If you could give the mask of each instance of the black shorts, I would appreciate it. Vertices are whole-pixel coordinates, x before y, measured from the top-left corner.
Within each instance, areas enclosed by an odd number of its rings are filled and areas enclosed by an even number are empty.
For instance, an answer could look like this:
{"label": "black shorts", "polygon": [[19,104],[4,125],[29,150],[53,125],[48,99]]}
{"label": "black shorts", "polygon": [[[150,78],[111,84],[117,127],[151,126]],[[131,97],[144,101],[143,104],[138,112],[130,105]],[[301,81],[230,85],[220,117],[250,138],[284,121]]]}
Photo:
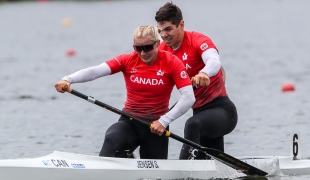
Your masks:
{"label": "black shorts", "polygon": [[[118,122],[110,126],[106,132],[105,139],[99,156],[111,157],[115,157],[116,151],[122,151],[130,149],[134,149],[140,145],[140,151],[139,151],[141,159],[168,159],[168,148],[169,138],[163,135],[161,136],[151,133],[150,129],[144,125],[139,124],[138,122],[132,121],[125,117],[121,116]],[[169,126],[165,129],[169,130]]]}
{"label": "black shorts", "polygon": [[[233,131],[237,124],[238,119],[237,112],[236,108],[233,102],[227,97],[220,97],[203,106],[198,108],[193,109],[193,116],[186,121],[184,132],[184,138],[206,147],[216,149],[224,152],[224,135],[226,135]],[[180,159],[190,159],[193,155],[192,148],[184,144],[181,151]],[[199,153],[195,155],[199,160]]]}

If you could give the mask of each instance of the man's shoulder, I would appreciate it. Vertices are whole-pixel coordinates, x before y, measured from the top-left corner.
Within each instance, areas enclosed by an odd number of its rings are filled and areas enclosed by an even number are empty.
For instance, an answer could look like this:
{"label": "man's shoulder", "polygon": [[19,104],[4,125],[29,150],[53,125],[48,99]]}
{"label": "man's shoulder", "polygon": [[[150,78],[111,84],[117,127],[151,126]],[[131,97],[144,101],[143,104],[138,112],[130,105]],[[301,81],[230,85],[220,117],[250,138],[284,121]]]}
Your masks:
{"label": "man's shoulder", "polygon": [[201,38],[205,37],[206,38],[210,39],[208,36],[200,32],[194,31],[185,31],[186,36],[190,39]]}
{"label": "man's shoulder", "polygon": [[164,61],[168,64],[179,62],[179,61],[182,62],[177,56],[170,52],[165,50],[159,49],[158,54],[159,52],[159,57],[160,55],[161,59],[165,59]]}

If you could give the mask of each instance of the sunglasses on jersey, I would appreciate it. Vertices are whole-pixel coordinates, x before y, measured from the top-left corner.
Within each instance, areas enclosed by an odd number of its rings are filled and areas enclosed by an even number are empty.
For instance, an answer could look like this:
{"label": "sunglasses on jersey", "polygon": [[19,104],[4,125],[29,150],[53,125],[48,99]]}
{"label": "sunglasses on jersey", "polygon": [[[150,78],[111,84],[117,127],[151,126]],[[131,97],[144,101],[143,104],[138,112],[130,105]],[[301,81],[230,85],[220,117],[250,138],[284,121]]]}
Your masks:
{"label": "sunglasses on jersey", "polygon": [[158,42],[156,41],[152,44],[146,45],[138,46],[134,44],[133,46],[134,50],[138,52],[139,53],[143,52],[141,51],[148,52],[149,52],[153,50],[154,49],[154,45]]}

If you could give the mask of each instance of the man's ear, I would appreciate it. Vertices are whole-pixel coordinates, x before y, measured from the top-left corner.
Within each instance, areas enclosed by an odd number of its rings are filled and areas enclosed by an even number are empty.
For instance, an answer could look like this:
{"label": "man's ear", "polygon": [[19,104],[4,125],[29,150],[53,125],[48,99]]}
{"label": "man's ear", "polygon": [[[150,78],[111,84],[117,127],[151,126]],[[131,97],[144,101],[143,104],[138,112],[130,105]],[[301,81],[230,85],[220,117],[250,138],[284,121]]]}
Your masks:
{"label": "man's ear", "polygon": [[184,20],[181,20],[179,25],[183,30],[184,28],[184,24],[185,24]]}

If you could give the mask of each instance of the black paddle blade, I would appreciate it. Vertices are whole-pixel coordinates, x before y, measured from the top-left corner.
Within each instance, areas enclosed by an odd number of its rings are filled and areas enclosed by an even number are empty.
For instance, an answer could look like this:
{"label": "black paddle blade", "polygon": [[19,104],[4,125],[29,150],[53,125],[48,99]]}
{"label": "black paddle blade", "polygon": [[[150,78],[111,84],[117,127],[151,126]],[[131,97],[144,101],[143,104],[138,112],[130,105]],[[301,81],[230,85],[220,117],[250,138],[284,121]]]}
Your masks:
{"label": "black paddle blade", "polygon": [[239,170],[245,174],[247,175],[254,176],[266,176],[268,173],[259,169],[244,162],[238,159],[227,154],[222,152],[215,149],[209,148],[202,148],[201,151],[207,154],[212,156],[215,159],[233,168],[234,169]]}

